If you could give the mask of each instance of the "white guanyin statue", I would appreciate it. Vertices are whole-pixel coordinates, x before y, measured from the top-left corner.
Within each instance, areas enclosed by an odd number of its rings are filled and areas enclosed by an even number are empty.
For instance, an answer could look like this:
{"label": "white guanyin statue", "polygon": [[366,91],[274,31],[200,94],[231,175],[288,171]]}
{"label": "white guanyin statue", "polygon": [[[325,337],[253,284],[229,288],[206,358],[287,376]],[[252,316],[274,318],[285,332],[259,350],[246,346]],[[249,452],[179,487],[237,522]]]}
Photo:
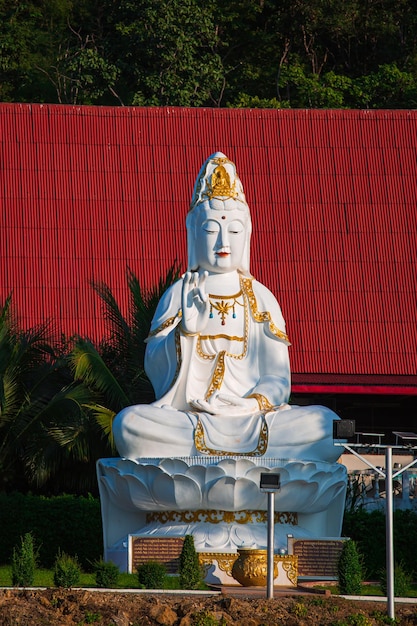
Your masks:
{"label": "white guanyin statue", "polygon": [[[182,536],[193,533],[198,552],[233,553],[241,545],[266,547],[266,519],[257,513],[266,511],[266,497],[259,489],[260,472],[271,471],[281,473],[281,491],[276,497],[276,510],[289,518],[281,519],[276,537],[276,549],[285,547],[286,535],[336,537],[340,535],[346,484],[346,469],[337,462],[341,448],[334,445],[333,422],[338,417],[324,406],[289,406],[290,384],[289,343],[281,310],[273,294],[250,274],[250,240],[252,227],[249,208],[235,166],[224,154],[217,152],[207,159],[198,176],[186,221],[188,240],[188,270],[163,296],[157,308],[147,342],[145,369],[153,385],[157,399],[152,404],[126,407],[114,419],[113,432],[120,459],[99,460],[98,471],[104,525],[105,555],[117,562],[116,553],[126,545],[126,537],[134,532],[144,536]],[[125,522],[121,520],[120,509],[125,510]]]}
{"label": "white guanyin statue", "polygon": [[114,420],[113,431],[118,452],[125,458],[210,455],[242,455],[334,461],[340,456],[340,450],[333,443],[333,421],[338,417],[329,409],[322,406],[298,407],[288,405],[290,386],[289,343],[281,310],[273,294],[250,275],[250,255],[251,217],[235,167],[222,153],[216,153],[207,160],[199,173],[186,223],[188,238],[188,268],[186,274],[164,294],[156,311],[147,345],[145,367],[158,399],[152,404],[127,407]]}

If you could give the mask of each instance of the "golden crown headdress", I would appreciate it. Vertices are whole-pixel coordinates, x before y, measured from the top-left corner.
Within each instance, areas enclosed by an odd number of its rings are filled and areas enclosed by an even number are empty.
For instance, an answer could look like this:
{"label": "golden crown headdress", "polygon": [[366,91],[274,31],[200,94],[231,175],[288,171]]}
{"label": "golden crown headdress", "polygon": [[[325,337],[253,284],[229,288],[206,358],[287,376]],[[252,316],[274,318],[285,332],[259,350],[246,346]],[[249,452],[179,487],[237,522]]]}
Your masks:
{"label": "golden crown headdress", "polygon": [[246,201],[242,184],[237,174],[235,164],[231,161],[221,152],[216,152],[207,159],[200,171],[195,186],[190,209],[191,210],[197,205],[207,200],[211,200],[215,198],[226,201],[230,199],[235,200],[246,205]]}

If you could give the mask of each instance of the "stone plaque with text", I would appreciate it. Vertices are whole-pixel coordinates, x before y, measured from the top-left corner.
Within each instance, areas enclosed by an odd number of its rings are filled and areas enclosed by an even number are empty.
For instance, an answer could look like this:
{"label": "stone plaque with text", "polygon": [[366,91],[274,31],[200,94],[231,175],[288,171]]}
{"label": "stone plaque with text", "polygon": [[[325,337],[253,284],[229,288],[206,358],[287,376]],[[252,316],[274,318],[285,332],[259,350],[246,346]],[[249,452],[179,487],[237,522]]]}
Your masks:
{"label": "stone plaque with text", "polygon": [[135,572],[138,565],[151,561],[155,561],[164,564],[169,574],[177,574],[179,569],[179,558],[181,554],[183,546],[184,538],[180,537],[144,537],[133,535],[129,535],[129,556],[130,572]]}
{"label": "stone plaque with text", "polygon": [[329,579],[337,579],[337,568],[340,555],[345,539],[299,539],[288,538],[288,552],[298,556],[298,577],[305,577]]}

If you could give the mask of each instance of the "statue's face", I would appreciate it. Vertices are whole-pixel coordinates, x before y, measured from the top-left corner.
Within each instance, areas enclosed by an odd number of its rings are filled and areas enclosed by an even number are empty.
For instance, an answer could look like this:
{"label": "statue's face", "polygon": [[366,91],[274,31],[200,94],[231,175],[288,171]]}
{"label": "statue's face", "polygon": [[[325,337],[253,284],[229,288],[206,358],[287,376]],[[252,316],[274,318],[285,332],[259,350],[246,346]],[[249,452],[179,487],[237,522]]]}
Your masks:
{"label": "statue's face", "polygon": [[201,212],[197,222],[196,235],[196,258],[199,268],[216,273],[224,273],[236,270],[241,267],[247,234],[246,214],[238,209],[226,211],[221,211],[204,208]]}

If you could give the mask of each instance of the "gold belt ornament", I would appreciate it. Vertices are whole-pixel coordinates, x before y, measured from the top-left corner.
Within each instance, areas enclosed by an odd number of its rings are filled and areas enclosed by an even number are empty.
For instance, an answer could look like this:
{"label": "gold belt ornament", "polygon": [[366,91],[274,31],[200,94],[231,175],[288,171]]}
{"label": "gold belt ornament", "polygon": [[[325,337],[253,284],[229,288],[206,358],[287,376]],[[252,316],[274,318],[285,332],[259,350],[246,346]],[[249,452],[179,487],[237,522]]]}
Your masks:
{"label": "gold belt ornament", "polygon": [[[195,511],[173,511],[151,512],[146,514],[146,524],[157,522],[162,524],[181,523],[201,523],[203,522],[215,524],[224,523],[236,523],[240,524],[257,523],[267,523],[267,511],[259,510],[227,511],[221,510],[204,510],[200,509]],[[298,514],[294,512],[274,512],[274,524],[281,524],[298,525]]]}

